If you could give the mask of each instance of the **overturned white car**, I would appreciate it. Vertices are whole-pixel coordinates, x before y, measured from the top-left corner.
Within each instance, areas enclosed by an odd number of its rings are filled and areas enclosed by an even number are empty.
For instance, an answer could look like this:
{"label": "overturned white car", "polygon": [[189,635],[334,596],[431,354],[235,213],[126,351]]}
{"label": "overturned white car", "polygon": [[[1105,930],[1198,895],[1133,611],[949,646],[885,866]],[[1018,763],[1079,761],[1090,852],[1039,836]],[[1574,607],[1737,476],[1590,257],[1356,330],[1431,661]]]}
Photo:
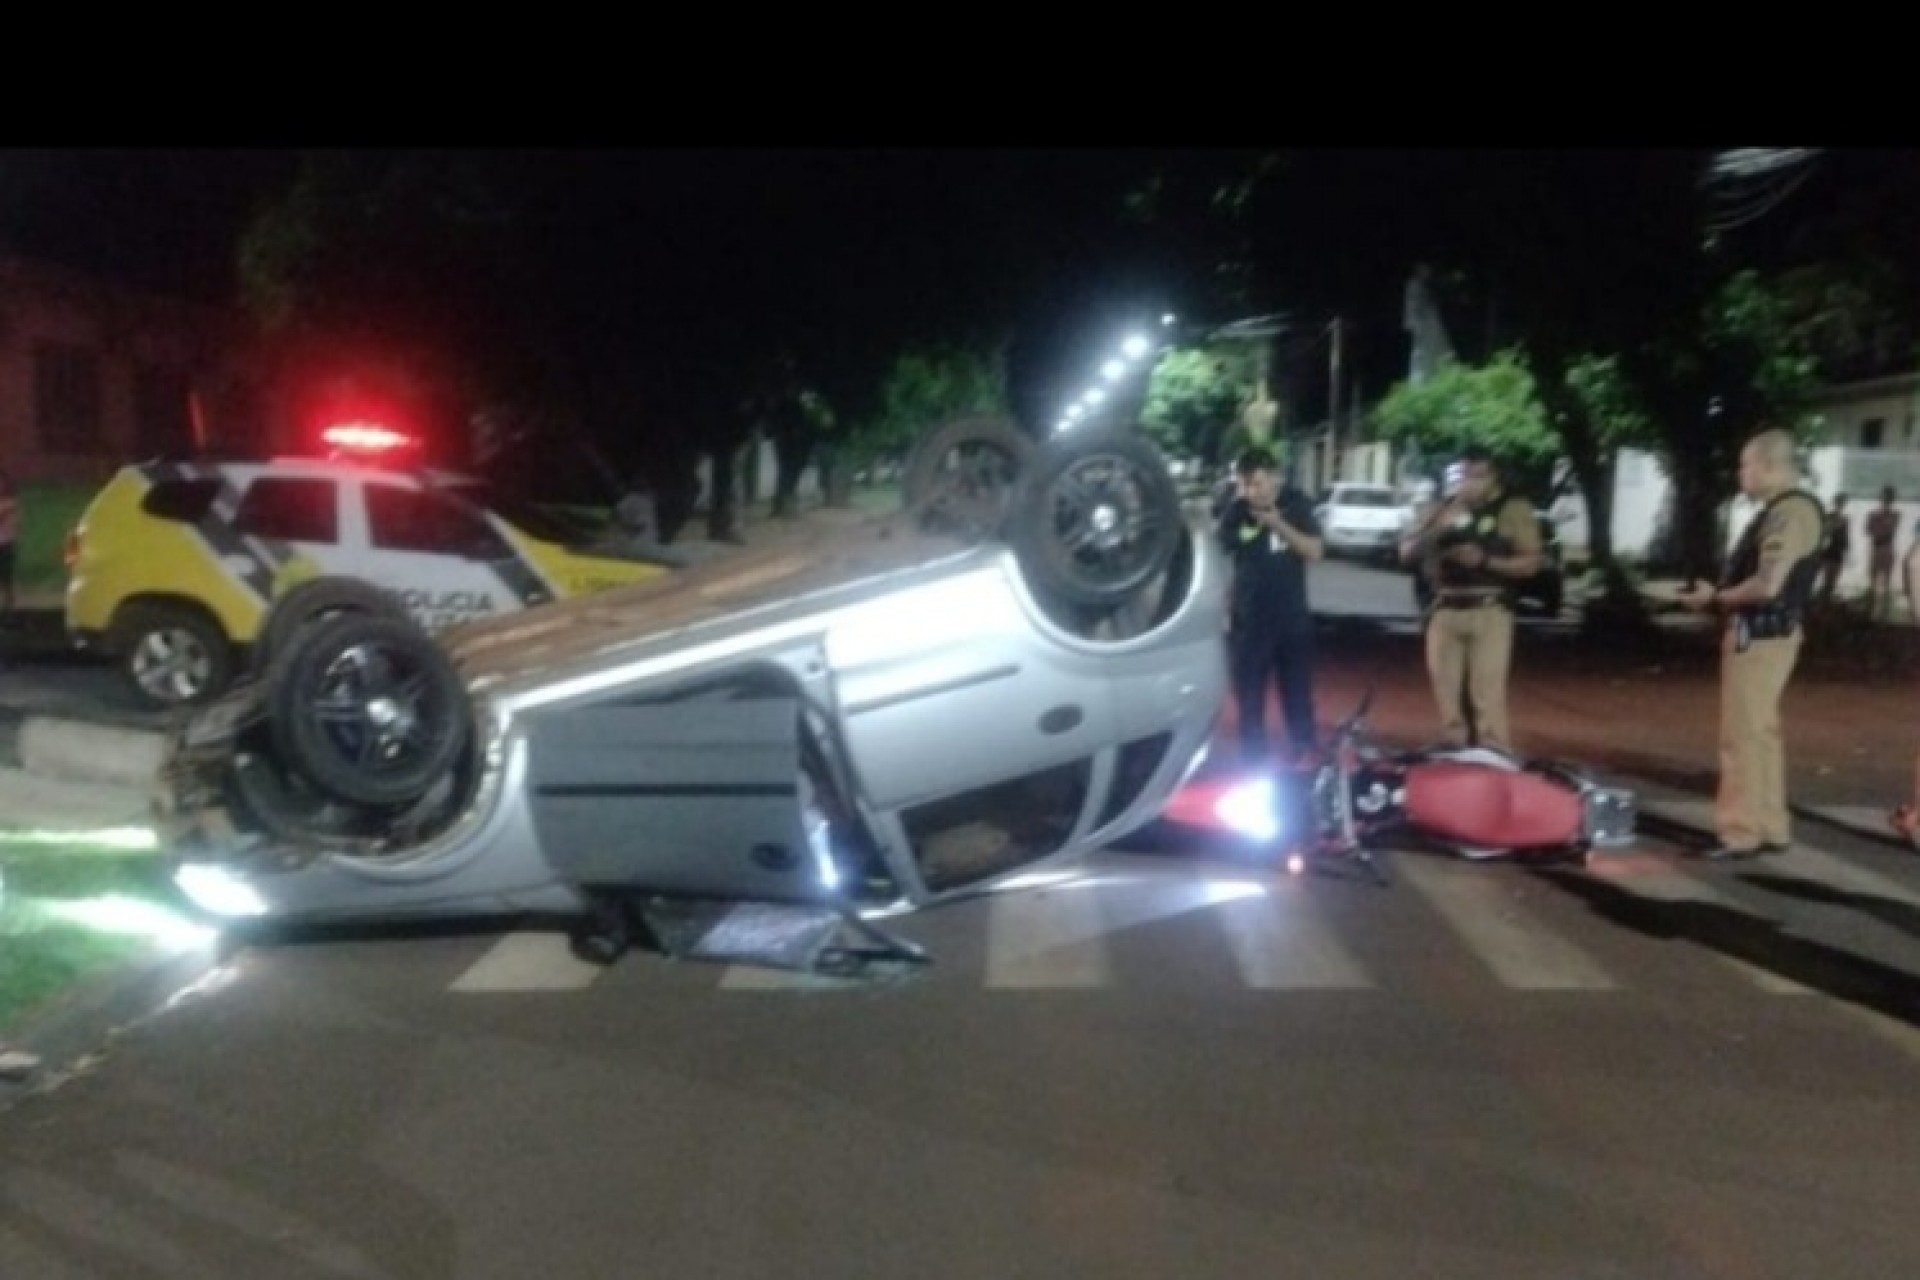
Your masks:
{"label": "overturned white car", "polygon": [[1221,560],[1203,526],[1188,523],[1160,454],[1136,432],[1063,436],[1041,449],[993,421],[966,421],[937,432],[908,469],[908,502],[901,516],[812,521],[812,539],[785,538],[656,580],[427,636],[374,593],[340,581],[307,584],[281,602],[252,675],[176,730],[162,774],[156,809],[179,884],[208,911],[319,923],[508,912],[565,913],[588,953],[608,959],[643,932],[670,949],[715,951],[730,922],[788,921],[775,961],[824,966],[871,949],[845,946],[849,931],[888,952],[870,916],[977,890],[1020,871],[1106,845],[1151,821],[1203,752],[1225,699]]}

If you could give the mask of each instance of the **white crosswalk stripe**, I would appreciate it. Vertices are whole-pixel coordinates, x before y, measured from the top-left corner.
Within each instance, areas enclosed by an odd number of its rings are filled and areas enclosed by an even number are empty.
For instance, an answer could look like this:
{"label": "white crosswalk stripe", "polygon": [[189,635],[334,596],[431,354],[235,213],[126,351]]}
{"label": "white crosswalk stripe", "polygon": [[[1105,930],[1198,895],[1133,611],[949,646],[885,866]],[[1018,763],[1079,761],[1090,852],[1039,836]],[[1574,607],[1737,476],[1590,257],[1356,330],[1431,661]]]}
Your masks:
{"label": "white crosswalk stripe", "polygon": [[1096,887],[1082,882],[1072,882],[1061,886],[996,894],[990,899],[985,986],[992,988],[1089,988],[1106,986],[1109,976],[1108,953],[1101,936],[1108,927]]}
{"label": "white crosswalk stripe", "polygon": [[573,956],[567,938],[557,933],[525,933],[506,934],[452,983],[451,990],[464,993],[484,993],[579,990],[588,986],[598,977],[602,969]]}
{"label": "white crosswalk stripe", "polygon": [[1260,895],[1231,898],[1218,904],[1219,919],[1245,984],[1250,988],[1270,990],[1331,989],[1361,989],[1376,985],[1371,977],[1323,920],[1313,913],[1311,902]]}
{"label": "white crosswalk stripe", "polygon": [[1505,986],[1525,990],[1612,990],[1618,985],[1591,957],[1569,942],[1516,912],[1508,890],[1499,877],[1482,874],[1483,868],[1433,859],[1407,858],[1399,861],[1400,877],[1418,891]]}
{"label": "white crosswalk stripe", "polygon": [[[1371,917],[1365,908],[1332,910],[1338,892],[1315,879],[1274,878],[1270,872],[1217,874],[1178,860],[1115,855],[1093,861],[1076,877],[954,904],[928,917],[972,945],[933,945],[934,970],[991,990],[1098,990],[1133,981],[1147,955],[1191,954],[1198,966],[1225,966],[1243,988],[1273,992],[1408,988],[1411,976],[1372,968],[1381,962],[1363,949]],[[1553,890],[1512,867],[1408,855],[1396,860],[1399,898],[1419,904],[1411,917],[1399,908],[1392,928],[1434,928],[1459,944],[1461,963],[1477,963],[1492,983],[1514,991],[1604,993],[1627,985],[1597,957],[1620,962],[1615,948],[1594,952],[1569,935],[1586,916],[1553,908]],[[1596,857],[1584,874],[1631,899],[1658,904],[1702,904],[1757,922],[1761,942],[1772,920],[1764,883],[1719,877],[1716,869],[1665,852],[1633,850]],[[528,932],[502,936],[451,982],[450,990],[465,994],[581,991],[609,971],[575,958],[562,934]],[[1920,909],[1920,888],[1819,848],[1801,845],[1780,856],[1740,866]],[[713,965],[712,987],[729,992],[832,992],[866,989],[867,981],[746,965]],[[1731,955],[1708,942],[1690,949],[1766,994],[1804,996],[1814,989],[1775,970],[1753,952]],[[1920,1034],[1902,1047],[1920,1057]],[[1412,954],[1389,946],[1387,956]]]}

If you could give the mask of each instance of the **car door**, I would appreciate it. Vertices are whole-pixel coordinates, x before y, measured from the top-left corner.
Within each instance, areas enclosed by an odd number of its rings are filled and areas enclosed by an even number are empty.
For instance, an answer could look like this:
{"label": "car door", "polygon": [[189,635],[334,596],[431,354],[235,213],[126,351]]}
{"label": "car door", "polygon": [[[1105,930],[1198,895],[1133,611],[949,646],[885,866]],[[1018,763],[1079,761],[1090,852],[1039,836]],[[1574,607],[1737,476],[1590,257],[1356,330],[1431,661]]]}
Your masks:
{"label": "car door", "polygon": [[361,482],[366,530],[366,560],[360,575],[395,593],[418,621],[433,631],[457,623],[509,612],[551,599],[551,590],[474,507],[446,493],[370,476]]}
{"label": "car door", "polygon": [[837,616],[825,640],[853,758],[871,800],[888,807],[995,781],[1091,754],[1112,741],[1114,721],[1107,669],[1094,649],[1064,645],[1024,609],[1006,574],[991,568],[949,575],[882,595]]}
{"label": "car door", "polygon": [[234,476],[239,493],[230,522],[233,544],[221,549],[223,563],[230,572],[239,573],[260,596],[263,606],[293,581],[323,574],[352,571],[341,487],[332,477],[308,475],[279,475],[262,472],[245,478]]}

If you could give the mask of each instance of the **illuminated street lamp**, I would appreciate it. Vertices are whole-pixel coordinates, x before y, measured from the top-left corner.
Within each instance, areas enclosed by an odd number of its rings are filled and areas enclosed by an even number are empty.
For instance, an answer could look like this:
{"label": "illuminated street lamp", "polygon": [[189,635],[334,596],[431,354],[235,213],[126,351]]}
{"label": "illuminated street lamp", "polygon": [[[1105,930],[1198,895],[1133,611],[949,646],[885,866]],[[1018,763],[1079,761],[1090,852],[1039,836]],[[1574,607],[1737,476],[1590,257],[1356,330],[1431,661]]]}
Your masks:
{"label": "illuminated street lamp", "polygon": [[1116,381],[1126,373],[1127,366],[1125,361],[1116,358],[1107,360],[1101,367],[1101,374],[1109,381]]}
{"label": "illuminated street lamp", "polygon": [[1143,336],[1135,334],[1126,338],[1122,346],[1123,354],[1129,359],[1138,359],[1145,355],[1150,349],[1150,342]]}

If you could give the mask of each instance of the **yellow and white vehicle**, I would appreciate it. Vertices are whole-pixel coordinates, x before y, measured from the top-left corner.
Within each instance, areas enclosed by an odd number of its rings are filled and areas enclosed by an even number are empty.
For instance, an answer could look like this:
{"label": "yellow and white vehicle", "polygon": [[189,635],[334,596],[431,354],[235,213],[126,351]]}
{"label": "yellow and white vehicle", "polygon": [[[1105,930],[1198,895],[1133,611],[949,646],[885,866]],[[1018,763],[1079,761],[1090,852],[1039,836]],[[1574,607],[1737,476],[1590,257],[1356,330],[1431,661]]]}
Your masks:
{"label": "yellow and white vehicle", "polygon": [[201,702],[223,691],[237,671],[241,652],[254,644],[270,604],[296,585],[316,578],[351,579],[380,588],[429,630],[658,576],[674,563],[665,549],[588,544],[541,512],[504,507],[478,479],[423,469],[394,470],[350,460],[280,458],[258,461],[163,461],[125,467],[97,494],[68,538],[65,623],[73,644],[121,659],[136,691],[160,707]]}

